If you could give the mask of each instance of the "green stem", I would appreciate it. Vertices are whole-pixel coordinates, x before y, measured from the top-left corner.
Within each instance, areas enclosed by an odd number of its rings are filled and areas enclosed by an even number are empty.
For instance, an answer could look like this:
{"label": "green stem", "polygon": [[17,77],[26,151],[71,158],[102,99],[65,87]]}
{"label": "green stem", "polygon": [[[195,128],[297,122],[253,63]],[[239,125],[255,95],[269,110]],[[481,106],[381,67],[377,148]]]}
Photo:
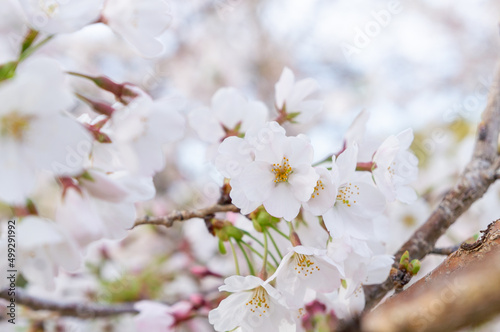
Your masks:
{"label": "green stem", "polygon": [[18,62],[22,62],[24,60],[40,48],[44,45],[54,37],[54,35],[50,35],[37,44],[31,47],[30,47],[23,52],[21,54],[19,57]]}
{"label": "green stem", "polygon": [[[242,244],[245,245],[245,246],[259,257],[262,259],[263,259],[263,255],[260,253],[249,244],[244,241],[241,241]],[[277,267],[279,264],[276,259],[275,259],[271,253],[269,253],[271,258],[273,259],[273,260]],[[267,265],[273,269],[276,269],[276,267],[269,262],[267,262]]]}
{"label": "green stem", "polygon": [[265,230],[265,231],[271,240],[272,243],[276,251],[280,258],[280,260],[284,258],[283,257],[274,239],[268,230]]}
{"label": "green stem", "polygon": [[[276,227],[273,225],[269,226],[275,231],[288,240],[290,240],[289,236],[288,236],[282,232]],[[292,222],[288,222],[289,224]]]}
{"label": "green stem", "polygon": [[235,249],[233,244],[230,239],[228,242],[229,242],[232,250],[235,266],[237,276],[238,275],[240,275],[239,263],[237,257]]}
{"label": "green stem", "polygon": [[[249,233],[249,232],[242,230],[243,233],[255,241],[260,245],[264,248],[264,244],[258,239],[254,236]],[[269,253],[269,254],[275,263],[276,264],[278,265],[279,264],[275,256],[270,252]],[[242,242],[245,244],[250,248],[254,250],[252,247],[245,242]],[[277,248],[276,246],[277,251],[280,256],[280,260],[282,258],[281,254]],[[271,236],[271,238],[274,244],[274,240]],[[259,254],[261,258],[262,258],[262,255]],[[254,252],[256,252],[255,250]]]}
{"label": "green stem", "polygon": [[242,230],[241,230],[243,233],[255,241],[260,245],[263,247],[264,247],[264,244],[258,239],[254,236],[249,233],[248,231]]}
{"label": "green stem", "polygon": [[251,275],[255,275],[255,271],[252,264],[249,259],[248,255],[245,250],[241,244],[241,241],[237,241],[237,243],[241,250],[247,262],[250,272]]}
{"label": "green stem", "polygon": [[267,234],[264,230],[263,234],[264,236],[264,249],[263,266],[263,270],[266,267],[267,263],[267,259],[269,251],[268,248],[268,243]]}

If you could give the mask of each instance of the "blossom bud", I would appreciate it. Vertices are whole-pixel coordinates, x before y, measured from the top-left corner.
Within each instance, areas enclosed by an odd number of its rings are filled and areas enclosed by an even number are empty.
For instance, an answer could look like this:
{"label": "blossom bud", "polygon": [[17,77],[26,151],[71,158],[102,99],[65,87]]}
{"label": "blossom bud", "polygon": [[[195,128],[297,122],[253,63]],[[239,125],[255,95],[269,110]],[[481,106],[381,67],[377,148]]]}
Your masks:
{"label": "blossom bud", "polygon": [[408,266],[408,270],[413,276],[417,274],[419,271],[421,267],[421,264],[419,260],[415,259],[413,260],[412,260]]}
{"label": "blossom bud", "polygon": [[85,97],[83,95],[77,94],[76,94],[79,99],[80,99],[89,105],[95,111],[100,114],[106,115],[106,116],[110,117],[113,113],[115,110],[112,106],[107,103],[103,102],[95,101]]}

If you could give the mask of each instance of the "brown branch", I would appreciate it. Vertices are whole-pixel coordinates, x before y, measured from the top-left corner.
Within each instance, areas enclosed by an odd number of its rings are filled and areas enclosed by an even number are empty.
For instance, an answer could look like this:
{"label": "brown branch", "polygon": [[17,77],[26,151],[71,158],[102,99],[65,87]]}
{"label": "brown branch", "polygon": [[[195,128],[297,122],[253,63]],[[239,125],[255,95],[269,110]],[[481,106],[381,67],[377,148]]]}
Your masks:
{"label": "brown branch", "polygon": [[481,240],[477,241],[473,247],[461,248],[450,256],[439,266],[429,274],[401,293],[390,298],[374,310],[362,318],[362,331],[378,332],[403,331],[452,331],[486,322],[500,313],[500,255],[500,221],[498,220],[489,226]]}
{"label": "brown branch", "polygon": [[130,313],[135,314],[139,312],[135,309],[132,304],[108,305],[89,303],[62,303],[47,299],[38,298],[30,295],[20,288],[16,288],[14,296],[8,296],[8,289],[4,289],[0,291],[0,297],[8,301],[12,298],[14,298],[16,304],[20,304],[28,307],[33,310],[43,310],[54,311],[63,316],[69,316],[81,318],[87,318],[106,317],[121,314]]}
{"label": "brown branch", "polygon": [[[408,250],[412,259],[423,259],[434,247],[436,242],[453,223],[477,200],[482,197],[492,183],[496,180],[500,162],[497,151],[500,126],[500,66],[497,66],[497,72],[491,87],[487,106],[482,116],[482,120],[478,127],[475,149],[471,160],[453,187],[444,197],[440,203],[427,220],[400,249],[395,255],[395,268],[403,253]],[[364,286],[367,311],[381,300],[393,287],[393,281],[389,278],[381,285]]]}
{"label": "brown branch", "polygon": [[429,253],[429,254],[444,255],[449,255],[456,251],[461,247],[459,246],[450,246],[452,247],[437,248],[433,248]]}
{"label": "brown branch", "polygon": [[154,225],[161,225],[167,227],[171,227],[175,221],[182,221],[194,218],[205,218],[209,216],[213,215],[218,212],[238,212],[241,210],[239,208],[231,204],[216,204],[209,207],[203,209],[193,210],[186,210],[174,211],[167,215],[166,216],[156,217],[145,216],[136,220],[134,225],[132,228],[136,227],[136,226],[149,224]]}

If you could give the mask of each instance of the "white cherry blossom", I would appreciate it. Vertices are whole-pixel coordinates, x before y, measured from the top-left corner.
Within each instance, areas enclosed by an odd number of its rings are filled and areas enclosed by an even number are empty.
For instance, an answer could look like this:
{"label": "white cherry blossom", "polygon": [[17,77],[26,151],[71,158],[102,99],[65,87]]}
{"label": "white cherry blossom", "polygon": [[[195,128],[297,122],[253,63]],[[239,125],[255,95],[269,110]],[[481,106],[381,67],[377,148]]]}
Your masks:
{"label": "white cherry blossom", "polygon": [[103,12],[103,20],[108,26],[132,45],[142,54],[149,57],[158,56],[163,52],[164,46],[158,38],[171,24],[172,18],[168,2],[164,0],[143,0],[139,1],[131,0],[107,0]]}
{"label": "white cherry blossom", "polygon": [[50,34],[63,33],[71,33],[97,21],[103,6],[104,0],[88,0],[82,1],[60,0],[20,0],[19,2],[31,26],[36,30],[42,31]]}
{"label": "white cherry blossom", "polygon": [[75,240],[84,249],[89,243],[103,238],[114,239],[121,239],[125,237],[128,231],[133,225],[136,218],[135,202],[151,199],[155,193],[152,177],[142,177],[132,176],[124,172],[120,172],[113,174],[108,174],[95,170],[88,170],[91,179],[81,178],[79,191],[73,188],[67,188],[62,204],[56,210],[56,220]]}
{"label": "white cherry blossom", "polygon": [[[235,193],[239,195],[236,200],[239,208],[263,204],[269,214],[290,221],[298,215],[301,205],[311,197],[319,177],[311,165],[313,157],[313,149],[308,139],[303,134],[296,137],[288,137],[281,132],[274,132],[273,137],[266,145],[260,145],[248,152],[254,154],[253,161],[247,164],[231,184]],[[255,137],[249,135],[250,142]],[[252,211],[241,211],[247,213]]]}
{"label": "white cherry blossom", "polygon": [[13,204],[24,204],[26,199],[31,194],[36,181],[37,172],[41,170],[51,171],[56,175],[77,175],[83,171],[83,165],[90,151],[92,139],[91,135],[74,118],[62,112],[72,105],[72,94],[65,82],[65,77],[59,66],[55,61],[47,59],[35,59],[23,64],[14,78],[0,84],[0,143],[0,183],[0,200]]}
{"label": "white cherry blossom", "polygon": [[17,251],[18,255],[17,264],[24,277],[31,283],[40,285],[52,290],[55,286],[54,279],[57,275],[60,267],[70,272],[76,271],[80,267],[81,261],[81,256],[76,244],[57,224],[49,220],[34,216],[29,216],[22,219],[17,227],[17,238],[19,245]]}
{"label": "white cherry blossom", "polygon": [[189,120],[190,124],[196,131],[202,140],[212,143],[218,143],[228,135],[237,135],[245,132],[250,128],[263,126],[267,120],[268,114],[267,106],[259,101],[249,101],[239,90],[229,87],[219,89],[211,99],[211,109],[203,108],[197,109],[189,113]]}
{"label": "white cherry blossom", "polygon": [[340,286],[341,278],[343,274],[342,267],[331,260],[327,255],[327,251],[305,246],[295,246],[285,255],[275,273],[267,280],[269,281],[276,278],[276,287],[282,294],[286,300],[287,305],[291,308],[301,308],[304,304],[304,300],[307,290],[311,290],[322,293],[331,292]]}
{"label": "white cherry blossom", "polygon": [[338,190],[337,185],[339,184],[335,181],[331,171],[324,167],[316,167],[315,169],[319,176],[316,186],[310,200],[303,204],[305,209],[314,215],[318,216],[322,215],[332,208],[336,201],[337,194]]}
{"label": "white cherry blossom", "polygon": [[346,234],[360,238],[365,239],[372,237],[374,233],[372,219],[384,211],[386,203],[385,198],[373,184],[368,174],[361,174],[355,172],[357,156],[357,145],[355,144],[339,155],[332,167],[332,175],[338,189],[333,207],[326,211],[323,215],[324,222],[332,237],[338,237]]}
{"label": "white cherry blossom", "polygon": [[160,332],[166,332],[175,331],[175,314],[186,315],[192,308],[192,304],[186,301],[181,301],[171,306],[157,302],[145,300],[134,303],[134,308],[139,311],[139,314],[134,317],[134,323],[137,331]]}
{"label": "white cherry blossom", "polygon": [[361,240],[349,236],[345,236],[332,239],[328,246],[328,256],[334,261],[343,266],[345,274],[347,287],[341,290],[332,297],[341,299],[350,308],[347,312],[358,312],[364,308],[364,302],[363,285],[370,285],[382,283],[388,276],[394,259],[391,255],[386,255],[384,247],[379,242]]}
{"label": "white cherry blossom", "polygon": [[382,191],[388,201],[398,200],[405,203],[412,203],[417,199],[417,195],[414,189],[408,185],[417,179],[418,171],[418,160],[414,154],[408,151],[413,140],[413,133],[411,129],[406,129],[397,135],[388,137],[380,146],[375,153],[373,159],[376,167],[373,171],[373,176],[378,188]]}
{"label": "white cherry blossom", "polygon": [[242,332],[259,331],[264,332],[287,331],[287,328],[294,324],[291,311],[280,303],[281,294],[268,283],[257,277],[253,276],[232,276],[225,279],[225,285],[219,287],[219,291],[225,291],[233,293],[221,302],[218,307],[209,313],[209,322],[214,325],[215,331],[230,331],[240,326]]}
{"label": "white cherry blossom", "polygon": [[111,123],[105,129],[113,143],[95,143],[93,150],[91,163],[93,167],[109,171],[126,170],[138,176],[151,176],[162,169],[165,164],[163,145],[178,139],[184,134],[185,118],[180,114],[179,109],[181,104],[178,100],[168,99],[153,100],[147,95],[135,99],[129,105],[116,109],[111,118]]}
{"label": "white cherry blossom", "polygon": [[323,105],[323,101],[312,99],[307,99],[319,89],[319,84],[314,79],[310,78],[305,79],[295,82],[295,78],[293,73],[289,68],[285,67],[278,82],[275,85],[275,97],[276,107],[280,110],[286,110],[286,114],[299,113],[293,120],[297,122],[302,123],[309,121],[314,116],[321,111]]}

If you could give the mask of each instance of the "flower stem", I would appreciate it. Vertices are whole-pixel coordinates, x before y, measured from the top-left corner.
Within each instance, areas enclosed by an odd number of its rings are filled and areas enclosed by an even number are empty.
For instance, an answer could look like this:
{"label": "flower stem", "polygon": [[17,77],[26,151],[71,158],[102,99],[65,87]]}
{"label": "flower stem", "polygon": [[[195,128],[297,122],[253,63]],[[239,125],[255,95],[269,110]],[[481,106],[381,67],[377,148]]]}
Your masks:
{"label": "flower stem", "polygon": [[19,57],[18,62],[22,62],[24,60],[40,48],[54,37],[54,35],[50,35],[44,39],[37,44],[33,46],[28,48],[23,52],[21,53]]}
{"label": "flower stem", "polygon": [[[243,244],[247,246],[250,250],[257,254],[260,258],[263,258],[262,254],[261,254],[251,246],[251,245],[244,241],[242,241]],[[242,232],[247,235],[251,238],[257,242],[263,247],[264,247],[264,244],[259,240],[247,232],[245,231]],[[275,263],[277,266],[278,264],[278,262],[274,255],[270,252],[269,253],[269,254],[272,259]],[[282,258],[281,256],[280,258]]]}
{"label": "flower stem", "polygon": [[[244,241],[241,241],[242,244],[245,245],[245,246],[259,257],[262,259],[263,259],[263,255],[260,253],[254,248],[251,245]],[[270,256],[273,260],[276,265],[275,266],[269,262],[267,262],[268,267],[269,267],[272,269],[276,269],[276,266],[278,266],[279,264],[272,254],[269,251]]]}
{"label": "flower stem", "polygon": [[255,271],[246,251],[241,244],[241,241],[237,241],[237,243],[243,254],[248,265],[249,269],[251,275],[255,275]]}
{"label": "flower stem", "polygon": [[237,276],[238,275],[240,275],[239,263],[238,260],[234,246],[231,240],[227,241],[229,242],[232,250],[235,266]]}
{"label": "flower stem", "polygon": [[263,232],[264,238],[264,250],[263,265],[262,269],[266,269],[265,268],[267,264],[267,259],[269,251],[268,248],[268,243],[267,232],[265,231]]}
{"label": "flower stem", "polygon": [[283,257],[275,241],[270,232],[266,229],[265,232],[269,237],[271,241],[272,242],[275,249],[281,260]]}
{"label": "flower stem", "polygon": [[276,227],[273,225],[269,226],[275,231],[288,240],[290,240],[289,236],[288,236],[282,232]]}

